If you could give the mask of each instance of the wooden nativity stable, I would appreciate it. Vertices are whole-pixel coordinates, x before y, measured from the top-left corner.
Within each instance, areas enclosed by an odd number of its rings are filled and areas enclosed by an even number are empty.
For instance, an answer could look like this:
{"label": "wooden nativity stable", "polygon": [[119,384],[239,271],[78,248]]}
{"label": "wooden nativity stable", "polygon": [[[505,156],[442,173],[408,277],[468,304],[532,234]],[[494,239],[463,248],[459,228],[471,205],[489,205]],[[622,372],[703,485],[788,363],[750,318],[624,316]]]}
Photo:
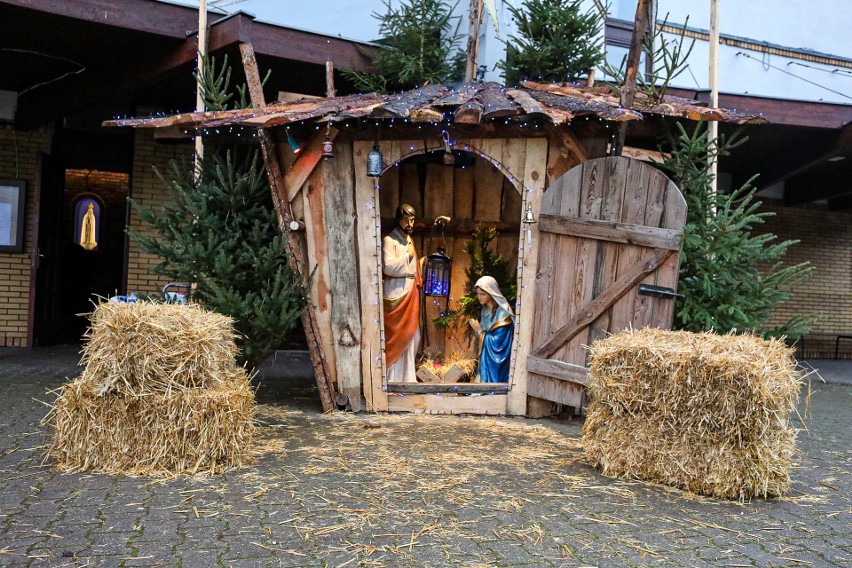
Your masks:
{"label": "wooden nativity stable", "polygon": [[[252,89],[253,109],[110,121],[108,125],[168,128],[215,137],[259,137],[280,222],[288,227],[296,264],[303,275],[312,273],[309,308],[303,318],[325,408],[348,406],[353,410],[506,415],[542,415],[561,405],[580,408],[587,376],[585,344],[627,327],[671,327],[686,205],[677,187],[657,167],[636,158],[608,156],[618,124],[630,121],[630,135],[654,136],[672,119],[745,121],[749,118],[677,98],[624,110],[610,89],[527,83],[515,89],[485,83],[452,89],[435,84],[400,94],[368,94],[265,104],[258,88]],[[517,298],[511,376],[509,384],[387,384],[383,347],[381,240],[394,226],[394,213],[400,202],[414,205],[417,215],[414,238],[419,256],[429,255],[443,245],[452,259],[450,297],[426,297],[420,352],[437,362],[460,353],[476,357],[462,330],[438,330],[431,321],[465,294],[469,259],[464,250],[478,224],[495,227],[499,236],[491,243],[517,272]],[[377,144],[385,163],[381,177],[368,177],[368,157]],[[432,229],[439,215],[452,218],[441,231]],[[325,141],[333,143],[332,157],[322,157]],[[303,148],[296,156],[290,151],[293,140]]]}

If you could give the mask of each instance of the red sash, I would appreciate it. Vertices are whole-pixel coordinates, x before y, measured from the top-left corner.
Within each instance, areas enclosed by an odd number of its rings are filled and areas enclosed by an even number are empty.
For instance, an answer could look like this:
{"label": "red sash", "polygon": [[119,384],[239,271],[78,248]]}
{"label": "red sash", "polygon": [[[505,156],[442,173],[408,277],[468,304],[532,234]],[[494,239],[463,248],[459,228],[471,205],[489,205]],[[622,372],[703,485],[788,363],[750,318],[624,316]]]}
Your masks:
{"label": "red sash", "polygon": [[404,299],[393,310],[385,312],[384,317],[385,349],[386,365],[390,366],[398,360],[413,338],[418,329],[420,306],[419,290],[421,286],[421,278],[418,270],[415,276],[413,285]]}

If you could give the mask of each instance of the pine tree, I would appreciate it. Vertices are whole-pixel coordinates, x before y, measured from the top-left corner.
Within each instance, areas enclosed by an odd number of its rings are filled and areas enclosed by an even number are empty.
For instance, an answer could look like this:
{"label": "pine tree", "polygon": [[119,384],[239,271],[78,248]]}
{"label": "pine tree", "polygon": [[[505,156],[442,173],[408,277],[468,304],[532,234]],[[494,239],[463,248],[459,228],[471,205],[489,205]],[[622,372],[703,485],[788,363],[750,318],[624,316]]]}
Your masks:
{"label": "pine tree", "polygon": [[798,241],[776,241],[776,236],[770,233],[758,233],[754,229],[773,213],[759,211],[760,201],[755,200],[755,190],[750,180],[740,188],[728,193],[711,191],[712,175],[707,157],[726,156],[740,141],[722,139],[716,144],[708,141],[708,132],[700,122],[690,134],[678,123],[679,135],[663,166],[684,194],[688,209],[681,258],[679,291],[684,297],[677,300],[674,326],[689,331],[715,330],[720,333],[736,331],[753,331],[763,336],[798,338],[806,333],[815,317],[811,315],[795,316],[782,325],[772,328],[767,327],[773,310],[789,298],[793,286],[811,275],[812,268],[806,263],[785,266],[782,259],[788,248]]}
{"label": "pine tree", "polygon": [[603,21],[593,7],[586,13],[581,13],[581,0],[524,0],[520,7],[506,4],[518,28],[518,35],[511,35],[506,42],[506,60],[497,65],[504,73],[506,85],[514,85],[525,79],[554,82],[569,82],[587,75],[589,71],[603,61],[602,37],[601,33]]}
{"label": "pine tree", "polygon": [[465,251],[470,260],[470,264],[465,270],[466,278],[465,295],[459,299],[459,306],[457,310],[450,310],[437,318],[434,323],[439,328],[453,327],[457,329],[464,328],[466,333],[470,334],[470,330],[467,325],[470,318],[479,319],[481,307],[478,301],[474,285],[481,277],[486,275],[494,277],[501,291],[512,306],[515,302],[517,292],[516,273],[502,256],[491,250],[491,243],[497,236],[496,228],[492,226],[478,225],[473,232],[473,239],[465,244]]}
{"label": "pine tree", "polygon": [[386,92],[411,89],[426,84],[441,84],[458,77],[464,71],[464,53],[457,47],[460,39],[458,17],[451,16],[454,8],[449,8],[440,0],[402,0],[398,9],[392,9],[390,0],[385,0],[386,12],[382,14],[374,13],[373,17],[379,20],[381,39],[377,40],[378,49],[369,53],[375,73],[365,73],[343,68],[342,73],[353,81],[356,88],[362,91]]}
{"label": "pine tree", "polygon": [[160,208],[140,208],[139,217],[154,230],[157,236],[135,234],[143,250],[163,259],[154,271],[172,280],[195,283],[197,287],[193,297],[207,308],[232,317],[235,321],[242,361],[256,366],[281,345],[298,320],[305,305],[305,292],[290,269],[283,237],[279,232],[265,173],[254,152],[236,163],[229,151],[222,157],[208,151],[213,156],[202,164],[197,179],[184,168],[172,163],[170,180],[160,176],[169,191],[170,202]]}

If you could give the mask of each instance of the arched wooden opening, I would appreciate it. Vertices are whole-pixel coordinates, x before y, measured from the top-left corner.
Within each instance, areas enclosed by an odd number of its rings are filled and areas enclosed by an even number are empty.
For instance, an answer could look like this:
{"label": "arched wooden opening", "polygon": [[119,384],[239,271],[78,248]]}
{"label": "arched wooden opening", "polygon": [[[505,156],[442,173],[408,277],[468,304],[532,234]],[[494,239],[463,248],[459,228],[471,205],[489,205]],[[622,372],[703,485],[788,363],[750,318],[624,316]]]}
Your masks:
{"label": "arched wooden opening", "polygon": [[[361,345],[363,390],[369,410],[422,410],[430,412],[469,412],[499,414],[523,414],[526,409],[526,368],[515,365],[512,375],[511,388],[507,397],[490,397],[493,401],[460,397],[437,397],[433,395],[412,395],[388,397],[382,348],[381,297],[381,247],[383,198],[390,209],[390,196],[383,197],[381,190],[383,183],[367,176],[363,166],[372,147],[370,141],[356,141],[354,145],[356,221],[357,228],[362,331]],[[536,214],[543,189],[547,152],[547,141],[543,138],[525,139],[498,139],[454,140],[452,148],[474,153],[498,168],[494,173],[506,178],[518,191],[517,226],[518,236],[518,290],[517,320],[514,362],[525,358],[527,346],[517,340],[518,333],[531,323],[531,315],[523,310],[524,301],[531,301],[532,287],[524,284],[534,279],[534,268],[524,258],[533,253],[535,244],[529,234],[529,229],[519,217],[527,209]],[[406,157],[444,149],[444,143],[417,141],[389,141],[379,145],[387,163],[396,164]],[[395,209],[401,197],[397,196],[391,210]],[[478,190],[472,186],[471,197]]]}

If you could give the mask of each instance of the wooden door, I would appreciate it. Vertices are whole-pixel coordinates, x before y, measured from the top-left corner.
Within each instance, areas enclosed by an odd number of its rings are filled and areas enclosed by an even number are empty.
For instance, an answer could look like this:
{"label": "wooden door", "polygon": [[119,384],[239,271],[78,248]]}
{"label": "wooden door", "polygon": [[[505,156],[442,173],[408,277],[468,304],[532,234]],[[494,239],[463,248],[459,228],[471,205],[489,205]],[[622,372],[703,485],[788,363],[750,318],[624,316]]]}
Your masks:
{"label": "wooden door", "polygon": [[63,340],[63,307],[61,266],[62,262],[62,199],[64,188],[64,169],[49,155],[43,153],[40,157],[35,192],[33,239],[33,250],[31,254],[31,272],[28,331],[28,344],[32,347],[53,345]]}
{"label": "wooden door", "polygon": [[530,354],[527,359],[528,395],[579,408],[587,374],[585,346],[604,336],[627,328],[670,327],[674,308],[674,297],[648,295],[644,284],[676,290],[682,230],[686,216],[686,204],[678,188],[665,175],[648,164],[623,157],[607,157],[585,161],[553,182],[543,196],[538,224],[540,243],[536,279]]}

